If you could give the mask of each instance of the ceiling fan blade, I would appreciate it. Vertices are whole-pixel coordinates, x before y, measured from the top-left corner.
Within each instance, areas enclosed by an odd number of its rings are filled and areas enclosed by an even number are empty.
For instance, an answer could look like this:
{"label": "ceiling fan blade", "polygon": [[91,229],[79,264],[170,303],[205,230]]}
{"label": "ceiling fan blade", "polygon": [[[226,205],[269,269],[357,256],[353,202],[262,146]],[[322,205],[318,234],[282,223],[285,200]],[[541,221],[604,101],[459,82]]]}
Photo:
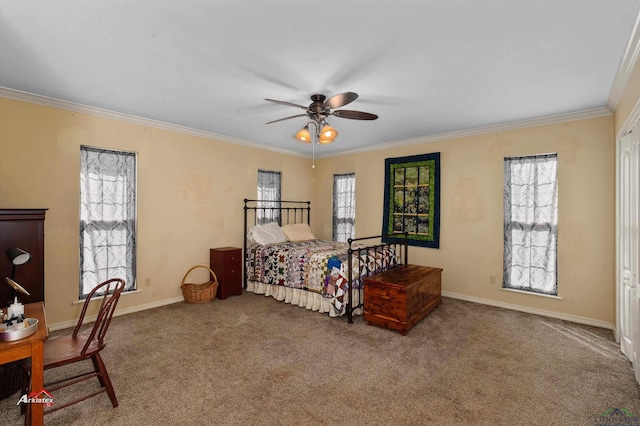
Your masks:
{"label": "ceiling fan blade", "polygon": [[280,119],[272,121],[266,123],[264,124],[269,124],[286,120],[294,118],[307,116],[307,114],[299,114],[297,115],[296,115]]}
{"label": "ceiling fan blade", "polygon": [[358,94],[353,92],[347,92],[333,96],[324,102],[324,106],[329,107],[332,109],[339,108],[352,102],[358,98]]}
{"label": "ceiling fan blade", "polygon": [[308,107],[288,102],[271,99],[265,98],[265,100],[280,104],[284,105],[291,106],[299,108],[306,110],[308,109]]}
{"label": "ceiling fan blade", "polygon": [[378,118],[378,115],[373,114],[359,111],[347,110],[335,110],[331,114],[337,117],[350,119],[365,120],[374,120]]}

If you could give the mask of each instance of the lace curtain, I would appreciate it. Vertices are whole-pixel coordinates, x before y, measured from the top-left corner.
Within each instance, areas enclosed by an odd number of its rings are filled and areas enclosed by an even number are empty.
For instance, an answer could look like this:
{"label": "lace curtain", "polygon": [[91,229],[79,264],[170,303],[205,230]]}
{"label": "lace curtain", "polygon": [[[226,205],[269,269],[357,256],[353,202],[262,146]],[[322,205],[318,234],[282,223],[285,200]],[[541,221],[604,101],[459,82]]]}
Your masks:
{"label": "lace curtain", "polygon": [[281,199],[281,172],[258,170],[258,183],[257,200],[269,200],[269,202],[262,201],[257,203],[258,208],[256,211],[257,225],[263,225],[272,222],[276,222],[280,224],[280,209],[260,209],[260,207],[279,207],[279,202]]}
{"label": "lace curtain", "polygon": [[80,298],[84,298],[96,285],[110,278],[121,278],[125,280],[127,289],[135,288],[136,264],[136,154],[83,146],[81,150],[80,203],[80,260],[81,264],[80,279]]}
{"label": "lace curtain", "polygon": [[557,295],[557,154],[549,154],[523,157],[505,158],[504,169],[504,287],[553,295]]}
{"label": "lace curtain", "polygon": [[336,241],[346,242],[348,238],[355,238],[355,174],[343,174],[341,175],[334,175],[333,196],[333,240]]}

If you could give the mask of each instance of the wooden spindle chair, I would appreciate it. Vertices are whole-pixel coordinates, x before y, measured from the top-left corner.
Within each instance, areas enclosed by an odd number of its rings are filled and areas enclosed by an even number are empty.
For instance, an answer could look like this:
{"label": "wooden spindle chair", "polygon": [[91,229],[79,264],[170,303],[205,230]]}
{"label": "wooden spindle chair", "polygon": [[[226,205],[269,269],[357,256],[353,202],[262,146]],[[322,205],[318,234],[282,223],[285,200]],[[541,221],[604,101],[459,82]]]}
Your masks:
{"label": "wooden spindle chair", "polygon": [[[44,371],[86,360],[91,359],[94,370],[50,383],[45,383],[45,389],[50,393],[65,387],[96,377],[97,377],[101,388],[91,393],[77,398],[72,401],[59,406],[54,403],[54,408],[45,411],[46,414],[85,400],[106,391],[114,408],[118,406],[117,398],[100,353],[106,344],[105,337],[119,299],[125,285],[124,279],[110,279],[98,285],[90,292],[85,300],[79,319],[71,335],[57,336],[44,342]],[[96,319],[91,328],[83,327],[86,313],[92,300],[101,300],[101,304]],[[23,380],[23,394],[27,394],[30,383],[30,366],[25,362]]]}

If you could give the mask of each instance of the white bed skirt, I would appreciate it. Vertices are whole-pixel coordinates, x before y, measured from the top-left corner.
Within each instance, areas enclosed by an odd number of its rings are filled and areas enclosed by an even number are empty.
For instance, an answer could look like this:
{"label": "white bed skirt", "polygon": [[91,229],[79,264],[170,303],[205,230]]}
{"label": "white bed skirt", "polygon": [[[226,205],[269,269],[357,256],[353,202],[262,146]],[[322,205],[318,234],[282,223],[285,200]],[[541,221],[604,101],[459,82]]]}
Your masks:
{"label": "white bed skirt", "polygon": [[[333,306],[330,298],[324,298],[321,294],[305,290],[277,285],[273,285],[252,281],[247,281],[247,291],[272,297],[277,300],[311,310],[326,313],[331,317],[336,317],[341,316]],[[354,291],[355,305],[359,304],[361,297],[361,289]],[[353,311],[353,315],[363,315],[362,308],[358,308]]]}

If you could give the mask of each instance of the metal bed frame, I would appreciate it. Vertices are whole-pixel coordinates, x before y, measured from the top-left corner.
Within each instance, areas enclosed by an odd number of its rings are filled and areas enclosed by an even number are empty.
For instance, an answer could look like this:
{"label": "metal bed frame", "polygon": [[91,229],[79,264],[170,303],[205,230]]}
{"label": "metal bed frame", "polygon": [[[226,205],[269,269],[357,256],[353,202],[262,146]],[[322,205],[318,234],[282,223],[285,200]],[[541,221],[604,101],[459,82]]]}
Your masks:
{"label": "metal bed frame", "polygon": [[[268,212],[279,211],[280,226],[289,224],[304,223],[310,224],[310,216],[311,210],[310,201],[290,201],[286,200],[276,202],[269,200],[244,199],[243,264],[243,288],[246,289],[248,276],[246,265],[247,251],[247,234],[250,226],[255,226],[257,222],[258,211]],[[364,307],[364,302],[361,296],[356,306],[352,306],[354,286],[352,284],[354,279],[352,269],[353,257],[368,254],[372,249],[374,254],[393,247],[401,262],[397,264],[408,264],[408,234],[404,232],[404,241],[400,243],[384,243],[354,247],[354,243],[361,241],[376,239],[382,239],[382,235],[348,239],[348,247],[347,251],[348,267],[349,300],[346,306],[346,312],[348,323],[353,323],[353,310]],[[379,268],[370,271],[365,263],[365,270],[360,279],[383,271]],[[278,205],[272,207],[258,206],[259,203],[269,203]],[[247,218],[253,211],[253,219],[252,224]]]}

